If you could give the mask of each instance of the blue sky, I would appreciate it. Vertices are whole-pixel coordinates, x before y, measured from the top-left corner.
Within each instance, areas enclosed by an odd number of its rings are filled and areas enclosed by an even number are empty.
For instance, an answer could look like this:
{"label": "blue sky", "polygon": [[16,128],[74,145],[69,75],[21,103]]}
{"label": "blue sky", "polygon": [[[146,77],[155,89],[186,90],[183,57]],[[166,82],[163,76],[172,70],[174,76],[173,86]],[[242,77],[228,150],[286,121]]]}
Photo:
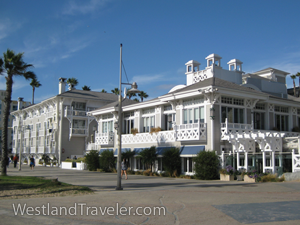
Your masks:
{"label": "blue sky", "polygon": [[[96,0],[76,1],[2,0],[0,11],[0,48],[1,56],[8,48],[17,52],[24,52],[24,61],[35,66],[33,70],[42,84],[40,88],[36,89],[35,103],[58,94],[58,78],[63,77],[67,78],[74,77],[79,81],[78,89],[85,85],[90,86],[92,90],[97,91],[104,89],[109,92],[119,85],[119,75],[120,43],[123,43],[123,60],[129,81],[137,81],[139,89],[149,93],[149,99],[167,93],[173,86],[186,83],[185,63],[190,60],[198,60],[201,64],[200,69],[204,69],[206,64],[205,57],[212,53],[216,53],[222,57],[222,66],[227,69],[229,60],[236,58],[243,62],[243,72],[254,72],[269,67],[273,67],[293,74],[300,71],[300,15],[299,11],[300,1],[296,0],[258,0],[241,1],[237,0],[220,1],[178,0]],[[13,88],[13,100],[23,96],[25,101],[31,101],[32,89],[28,82],[21,78],[16,78]],[[5,79],[0,76],[0,89],[5,89]],[[288,75],[287,83],[288,87],[292,87],[292,81]],[[124,72],[122,82],[127,82]]]}

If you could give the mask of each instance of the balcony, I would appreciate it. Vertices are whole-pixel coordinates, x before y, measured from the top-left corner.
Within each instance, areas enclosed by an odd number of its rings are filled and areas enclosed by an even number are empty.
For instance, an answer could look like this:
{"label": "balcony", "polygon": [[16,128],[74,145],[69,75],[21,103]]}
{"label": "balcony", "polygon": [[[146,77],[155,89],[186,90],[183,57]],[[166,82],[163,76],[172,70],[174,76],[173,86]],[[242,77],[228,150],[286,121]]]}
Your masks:
{"label": "balcony", "polygon": [[44,146],[39,146],[37,149],[37,153],[42,153],[43,154],[45,149]]}
{"label": "balcony", "polygon": [[86,117],[87,115],[86,111],[78,110],[73,110],[72,108],[66,107],[64,111],[64,117],[72,117],[74,116],[77,117],[75,116],[80,117]]}
{"label": "balcony", "polygon": [[30,153],[36,153],[36,146],[32,146],[34,147],[30,147]]}
{"label": "balcony", "polygon": [[83,127],[81,128],[70,128],[70,136],[87,136],[87,128]]}
{"label": "balcony", "polygon": [[43,129],[39,129],[37,133],[37,135],[41,137],[41,136],[45,136],[45,130]]}
{"label": "balcony", "polygon": [[160,144],[163,143],[172,142],[176,141],[176,137],[174,129],[169,131],[160,131],[156,133],[138,133],[134,135],[132,134],[128,134],[122,135],[122,143],[125,144],[132,144],[151,143],[156,143]]}
{"label": "balcony", "polygon": [[95,150],[97,150],[97,145],[94,143],[88,143],[86,147],[86,151]]}
{"label": "balcony", "polygon": [[113,146],[114,142],[114,134],[113,132],[105,133],[100,133],[96,132],[95,135],[95,142],[96,146],[99,145]]}
{"label": "balcony", "polygon": [[36,132],[37,131],[33,130],[31,132],[31,137],[33,138],[37,136]]}
{"label": "balcony", "polygon": [[24,138],[30,138],[30,131],[28,130],[27,129],[24,133]]}
{"label": "balcony", "polygon": [[55,147],[53,146],[46,146],[45,149],[45,153],[52,154],[56,153],[55,152]]}
{"label": "balcony", "polygon": [[29,154],[30,152],[29,153],[30,147],[24,147],[21,149],[23,149],[22,153],[26,153]]}
{"label": "balcony", "polygon": [[176,137],[177,141],[186,141],[197,140],[201,140],[205,141],[206,140],[207,132],[207,127],[206,123],[196,123],[192,124],[188,124],[176,125],[174,128],[174,129],[176,133]]}

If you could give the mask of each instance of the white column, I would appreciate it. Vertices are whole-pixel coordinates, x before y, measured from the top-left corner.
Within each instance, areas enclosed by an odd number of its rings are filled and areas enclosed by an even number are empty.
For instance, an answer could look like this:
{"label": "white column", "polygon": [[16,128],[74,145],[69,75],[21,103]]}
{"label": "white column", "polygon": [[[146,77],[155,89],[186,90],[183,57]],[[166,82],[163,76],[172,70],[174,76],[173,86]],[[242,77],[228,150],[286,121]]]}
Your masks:
{"label": "white column", "polygon": [[224,151],[222,151],[221,160],[222,161],[221,164],[223,170],[225,167],[225,158]]}
{"label": "white column", "polygon": [[262,151],[262,155],[263,167],[263,173],[265,173],[266,159],[265,155],[265,151]]}
{"label": "white column", "polygon": [[248,152],[244,152],[244,167],[246,170],[247,172],[248,170]]}
{"label": "white column", "polygon": [[272,173],[275,173],[275,151],[272,151]]}
{"label": "white column", "polygon": [[239,170],[240,166],[240,154],[238,150],[237,152],[237,170]]}
{"label": "white column", "polygon": [[292,172],[296,172],[294,171],[295,169],[295,165],[293,164],[295,164],[294,160],[295,154],[295,149],[293,149],[292,152]]}

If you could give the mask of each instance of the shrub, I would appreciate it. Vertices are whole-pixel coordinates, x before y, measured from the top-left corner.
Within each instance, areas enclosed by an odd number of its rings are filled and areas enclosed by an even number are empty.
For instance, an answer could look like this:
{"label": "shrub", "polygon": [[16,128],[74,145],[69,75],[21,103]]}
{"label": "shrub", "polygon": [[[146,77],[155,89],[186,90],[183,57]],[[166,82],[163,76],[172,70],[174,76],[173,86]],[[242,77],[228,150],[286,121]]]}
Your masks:
{"label": "shrub", "polygon": [[135,173],[135,171],[129,170],[127,170],[127,174],[130,175],[134,175]]}
{"label": "shrub", "polygon": [[51,159],[50,158],[47,154],[43,154],[42,159],[45,164],[48,164],[49,163]]}
{"label": "shrub", "polygon": [[136,135],[138,133],[138,129],[136,128],[132,128],[131,130],[131,134]]}
{"label": "shrub", "polygon": [[145,170],[143,173],[144,176],[150,176],[151,170],[150,172],[150,168],[149,170]]}
{"label": "shrub", "polygon": [[142,175],[142,172],[140,171],[135,171],[135,175]]}
{"label": "shrub", "polygon": [[281,178],[279,178],[274,174],[266,174],[268,175],[261,176],[260,179],[261,182],[283,182],[285,180],[283,175]]}
{"label": "shrub", "polygon": [[180,149],[175,147],[166,150],[163,152],[163,156],[162,160],[166,173],[165,175],[172,176],[176,177],[176,176],[180,174],[181,170],[181,164],[180,153]]}
{"label": "shrub", "polygon": [[96,171],[99,167],[99,154],[97,150],[92,150],[88,153],[87,153],[85,158],[85,162],[87,165],[87,169],[90,171]]}
{"label": "shrub", "polygon": [[152,172],[152,166],[154,163],[157,157],[156,148],[157,147],[153,146],[149,148],[146,148],[140,151],[138,157],[141,157],[142,158],[142,162],[145,164],[150,165],[151,170]]}
{"label": "shrub", "polygon": [[105,172],[109,172],[110,171],[114,168],[115,168],[115,160],[113,151],[112,151],[108,149],[103,151],[102,151],[99,158],[100,168],[104,170]]}
{"label": "shrub", "polygon": [[[75,160],[75,161],[80,163],[81,161],[84,162],[85,162],[85,157],[81,157]],[[73,161],[74,161],[74,160],[73,159]]]}
{"label": "shrub", "polygon": [[193,160],[195,163],[195,176],[197,179],[208,180],[217,179],[219,175],[218,173],[219,163],[218,157],[215,153],[214,151],[202,151],[197,154],[197,155]]}
{"label": "shrub", "polygon": [[161,132],[161,128],[159,127],[153,128],[155,127],[151,128],[150,132],[151,136],[154,132],[155,133],[157,134],[160,130]]}

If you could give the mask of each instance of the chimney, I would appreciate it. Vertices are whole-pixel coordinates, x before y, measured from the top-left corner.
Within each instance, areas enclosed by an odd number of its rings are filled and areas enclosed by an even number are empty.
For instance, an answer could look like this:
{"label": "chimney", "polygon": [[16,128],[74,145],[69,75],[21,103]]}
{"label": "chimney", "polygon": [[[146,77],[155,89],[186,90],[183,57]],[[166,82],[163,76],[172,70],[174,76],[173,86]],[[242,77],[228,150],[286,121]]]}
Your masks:
{"label": "chimney", "polygon": [[59,94],[61,94],[65,92],[65,91],[66,81],[65,83],[66,78],[64,78],[60,77],[59,80]]}
{"label": "chimney", "polygon": [[21,110],[22,109],[22,105],[23,97],[19,97],[18,100],[18,110]]}

